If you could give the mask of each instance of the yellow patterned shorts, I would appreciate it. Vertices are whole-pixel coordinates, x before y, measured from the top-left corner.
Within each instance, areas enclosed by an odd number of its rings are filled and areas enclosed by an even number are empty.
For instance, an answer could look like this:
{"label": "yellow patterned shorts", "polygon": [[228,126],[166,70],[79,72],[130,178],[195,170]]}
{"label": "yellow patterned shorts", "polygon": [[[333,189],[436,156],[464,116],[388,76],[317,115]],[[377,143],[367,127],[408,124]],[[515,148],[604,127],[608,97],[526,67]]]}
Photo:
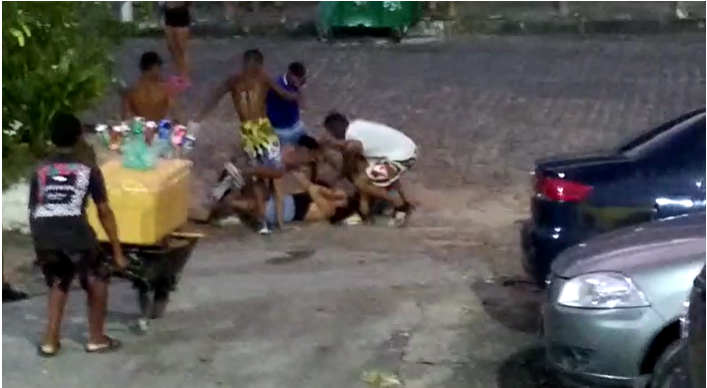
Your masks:
{"label": "yellow patterned shorts", "polygon": [[260,164],[273,167],[282,167],[280,144],[279,140],[270,122],[266,117],[258,120],[241,122],[241,141],[243,149],[248,156],[251,164]]}

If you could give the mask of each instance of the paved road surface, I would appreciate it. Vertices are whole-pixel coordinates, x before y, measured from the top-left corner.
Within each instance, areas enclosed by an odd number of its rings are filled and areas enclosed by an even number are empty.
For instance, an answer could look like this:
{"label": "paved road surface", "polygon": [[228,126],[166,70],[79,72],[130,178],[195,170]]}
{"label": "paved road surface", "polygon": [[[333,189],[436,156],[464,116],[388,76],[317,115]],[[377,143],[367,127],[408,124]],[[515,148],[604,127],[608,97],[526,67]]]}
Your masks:
{"label": "paved road surface", "polygon": [[[532,371],[539,357],[533,350],[537,317],[532,295],[523,289],[503,288],[497,280],[500,276],[518,273],[518,253],[513,221],[524,214],[525,172],[534,158],[559,150],[577,150],[608,144],[665,117],[705,104],[704,36],[673,36],[635,39],[531,37],[523,38],[483,38],[443,43],[389,47],[370,44],[324,45],[310,41],[236,40],[194,41],[196,87],[187,97],[190,111],[229,69],[237,69],[237,54],[255,45],[265,52],[270,70],[282,69],[290,59],[303,59],[310,69],[306,121],[315,126],[329,109],[337,108],[354,116],[383,121],[404,129],[422,145],[423,156],[410,179],[424,205],[410,229],[359,228],[330,230],[326,227],[305,229],[264,240],[233,230],[223,231],[196,252],[168,314],[147,337],[137,338],[125,329],[134,311],[132,295],[124,284],[114,286],[110,331],[127,342],[120,354],[91,357],[81,352],[79,335],[84,331],[82,297],[77,293],[71,300],[64,354],[54,361],[36,359],[32,346],[43,324],[42,296],[18,305],[3,306],[3,381],[16,388],[100,385],[104,387],[358,387],[360,373],[374,368],[401,373],[408,387],[464,387],[535,388],[553,385]],[[228,145],[236,142],[233,112],[225,101],[208,123],[194,157],[199,179],[213,179],[213,169],[229,156]],[[163,48],[160,41],[143,40],[130,43],[119,56],[120,70],[128,78],[134,76],[138,53],[148,48]],[[98,113],[103,117],[118,110],[113,96]],[[285,259],[291,250],[306,251],[298,260]]]}

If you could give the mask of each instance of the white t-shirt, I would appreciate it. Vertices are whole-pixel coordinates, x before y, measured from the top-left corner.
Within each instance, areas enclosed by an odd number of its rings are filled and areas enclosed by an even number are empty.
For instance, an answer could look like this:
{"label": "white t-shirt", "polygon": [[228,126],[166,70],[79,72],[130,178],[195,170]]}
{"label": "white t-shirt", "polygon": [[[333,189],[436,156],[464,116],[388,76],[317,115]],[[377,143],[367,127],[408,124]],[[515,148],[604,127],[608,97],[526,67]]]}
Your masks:
{"label": "white t-shirt", "polygon": [[345,140],[356,140],[362,143],[363,147],[363,155],[368,158],[384,158],[393,161],[404,161],[416,156],[417,150],[417,146],[413,140],[401,132],[391,127],[379,123],[363,120],[355,120],[350,122],[345,135]]}

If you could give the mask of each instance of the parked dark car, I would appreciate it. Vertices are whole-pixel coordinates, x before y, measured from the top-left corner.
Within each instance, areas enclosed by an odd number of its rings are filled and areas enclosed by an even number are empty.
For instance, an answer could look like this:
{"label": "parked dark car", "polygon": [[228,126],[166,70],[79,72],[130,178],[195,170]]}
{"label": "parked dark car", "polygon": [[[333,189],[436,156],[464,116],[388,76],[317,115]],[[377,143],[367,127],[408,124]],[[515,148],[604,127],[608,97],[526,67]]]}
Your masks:
{"label": "parked dark car", "polygon": [[533,194],[531,202],[531,218],[521,226],[524,270],[542,287],[545,283],[552,261],[563,250],[597,234],[643,222],[705,210],[705,109],[701,108],[674,119],[638,136],[615,149],[603,152],[550,158],[537,161],[533,174]]}

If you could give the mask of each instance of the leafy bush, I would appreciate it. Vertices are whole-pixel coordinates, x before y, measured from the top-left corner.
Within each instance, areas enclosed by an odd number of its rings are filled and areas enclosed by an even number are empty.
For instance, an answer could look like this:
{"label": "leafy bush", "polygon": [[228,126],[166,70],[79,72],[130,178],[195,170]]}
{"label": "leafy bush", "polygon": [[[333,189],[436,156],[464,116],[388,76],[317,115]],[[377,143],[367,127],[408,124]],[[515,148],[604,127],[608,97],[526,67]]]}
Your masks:
{"label": "leafy bush", "polygon": [[32,2],[6,1],[2,4],[2,51],[3,55],[2,104],[2,128],[3,188],[20,178],[27,172],[27,166],[34,159],[44,156],[49,148],[49,123],[55,112],[66,111],[79,113],[88,109],[102,97],[112,82],[111,71],[113,63],[111,54],[127,31],[115,17],[111,2]]}

